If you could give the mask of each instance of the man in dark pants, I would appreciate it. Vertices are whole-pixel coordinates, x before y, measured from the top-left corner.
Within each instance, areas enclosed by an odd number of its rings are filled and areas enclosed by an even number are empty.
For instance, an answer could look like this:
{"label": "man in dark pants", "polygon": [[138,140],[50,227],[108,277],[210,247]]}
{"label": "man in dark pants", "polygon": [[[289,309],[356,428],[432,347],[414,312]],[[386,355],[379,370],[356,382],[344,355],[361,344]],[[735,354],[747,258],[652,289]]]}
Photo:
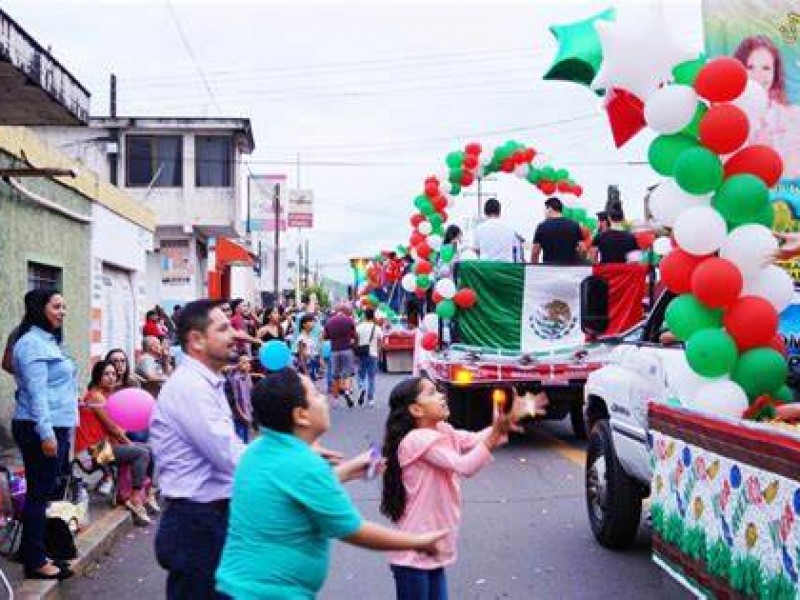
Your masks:
{"label": "man in dark pants", "polygon": [[181,311],[177,326],[178,339],[186,356],[181,365],[163,386],[151,423],[150,439],[159,475],[159,482],[166,505],[155,541],[156,555],[160,565],[168,571],[167,598],[171,600],[200,600],[225,598],[215,591],[215,574],[226,538],[229,500],[232,492],[233,473],[244,446],[235,433],[232,416],[224,391],[223,367],[236,357],[234,331],[228,318],[215,301],[201,300],[186,305]]}

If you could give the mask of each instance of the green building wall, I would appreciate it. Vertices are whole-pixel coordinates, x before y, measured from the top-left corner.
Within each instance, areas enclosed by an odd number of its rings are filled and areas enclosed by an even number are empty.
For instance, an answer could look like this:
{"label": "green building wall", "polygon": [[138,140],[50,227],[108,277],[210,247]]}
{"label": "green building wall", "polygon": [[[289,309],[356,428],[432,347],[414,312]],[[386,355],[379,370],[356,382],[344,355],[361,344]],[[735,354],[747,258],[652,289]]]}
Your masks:
{"label": "green building wall", "polygon": [[[67,306],[64,336],[65,347],[79,369],[79,392],[84,388],[87,378],[90,343],[90,226],[35,204],[4,182],[0,181],[0,334],[4,348],[6,336],[19,322],[23,313],[23,296],[28,290],[28,262],[34,262],[61,268],[62,290]],[[21,181],[26,188],[77,213],[89,216],[91,212],[91,200],[51,179],[31,177]],[[6,451],[14,445],[10,437],[10,421],[13,410],[14,380],[3,371],[0,375],[0,450]],[[0,167],[22,167],[10,155],[0,152]]]}

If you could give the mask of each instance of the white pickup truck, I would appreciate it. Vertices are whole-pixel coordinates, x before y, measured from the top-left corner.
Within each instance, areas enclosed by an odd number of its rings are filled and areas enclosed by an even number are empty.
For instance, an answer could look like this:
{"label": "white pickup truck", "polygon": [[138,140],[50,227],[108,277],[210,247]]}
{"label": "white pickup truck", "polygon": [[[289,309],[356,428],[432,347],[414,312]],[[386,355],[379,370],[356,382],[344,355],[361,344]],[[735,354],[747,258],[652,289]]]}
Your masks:
{"label": "white pickup truck", "polygon": [[607,365],[590,374],[585,385],[585,421],[589,435],[585,481],[587,506],[591,528],[597,540],[604,546],[616,549],[628,547],[635,540],[641,516],[642,502],[649,494],[652,470],[649,449],[650,438],[647,420],[648,402],[667,402],[671,399],[692,398],[702,381],[690,368],[686,360],[682,344],[665,345],[660,342],[667,306],[674,296],[666,292],[660,297],[648,319],[627,332],[602,340],[616,346],[609,356]]}

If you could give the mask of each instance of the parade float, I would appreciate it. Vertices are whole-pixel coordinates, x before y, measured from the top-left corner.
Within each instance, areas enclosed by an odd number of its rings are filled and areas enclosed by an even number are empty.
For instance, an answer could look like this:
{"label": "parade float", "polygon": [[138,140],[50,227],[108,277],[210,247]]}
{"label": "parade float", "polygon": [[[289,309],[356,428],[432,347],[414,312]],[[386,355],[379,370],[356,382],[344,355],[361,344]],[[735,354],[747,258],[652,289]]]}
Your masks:
{"label": "parade float", "polygon": [[[788,385],[785,340],[779,333],[780,316],[794,301],[794,282],[786,271],[772,263],[780,248],[771,230],[775,221],[775,195],[784,172],[784,152],[764,130],[772,118],[777,96],[762,83],[748,78],[746,49],[775,47],[774,40],[785,40],[788,13],[755,1],[705,2],[706,35],[719,34],[730,46],[713,58],[687,55],[666,31],[661,13],[620,20],[610,11],[587,20],[552,28],[560,47],[552,73],[605,93],[604,102],[618,147],[647,127],[656,133],[647,151],[650,164],[662,178],[650,201],[654,217],[668,231],[671,250],[658,269],[666,291],[643,324],[605,341],[614,347],[608,365],[590,374],[586,386],[586,420],[591,432],[587,453],[586,490],[589,520],[597,541],[609,548],[626,548],[636,537],[644,498],[650,497],[654,561],[700,597],[741,598],[797,598],[800,543],[795,525],[800,507],[800,428],[776,420],[795,397]],[[774,78],[783,77],[776,61]]]}

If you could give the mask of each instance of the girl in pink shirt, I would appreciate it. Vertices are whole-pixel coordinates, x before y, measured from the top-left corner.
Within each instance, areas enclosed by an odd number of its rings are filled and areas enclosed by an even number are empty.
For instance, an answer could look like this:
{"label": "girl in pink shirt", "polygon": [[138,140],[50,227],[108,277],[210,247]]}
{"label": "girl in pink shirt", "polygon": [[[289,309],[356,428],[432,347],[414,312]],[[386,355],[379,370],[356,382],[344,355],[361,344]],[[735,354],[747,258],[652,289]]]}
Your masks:
{"label": "girl in pink shirt", "polygon": [[402,381],[392,390],[389,401],[390,413],[387,420],[383,451],[387,463],[383,478],[381,512],[395,523],[402,532],[414,532],[447,529],[451,532],[440,541],[438,555],[428,556],[414,551],[389,553],[390,564],[395,580],[398,600],[447,600],[447,588],[444,568],[456,561],[456,541],[461,512],[460,476],[470,477],[492,460],[491,451],[503,443],[511,426],[511,415],[500,413],[491,426],[477,433],[457,430],[447,423],[449,409],[445,398],[427,378],[414,377]]}

